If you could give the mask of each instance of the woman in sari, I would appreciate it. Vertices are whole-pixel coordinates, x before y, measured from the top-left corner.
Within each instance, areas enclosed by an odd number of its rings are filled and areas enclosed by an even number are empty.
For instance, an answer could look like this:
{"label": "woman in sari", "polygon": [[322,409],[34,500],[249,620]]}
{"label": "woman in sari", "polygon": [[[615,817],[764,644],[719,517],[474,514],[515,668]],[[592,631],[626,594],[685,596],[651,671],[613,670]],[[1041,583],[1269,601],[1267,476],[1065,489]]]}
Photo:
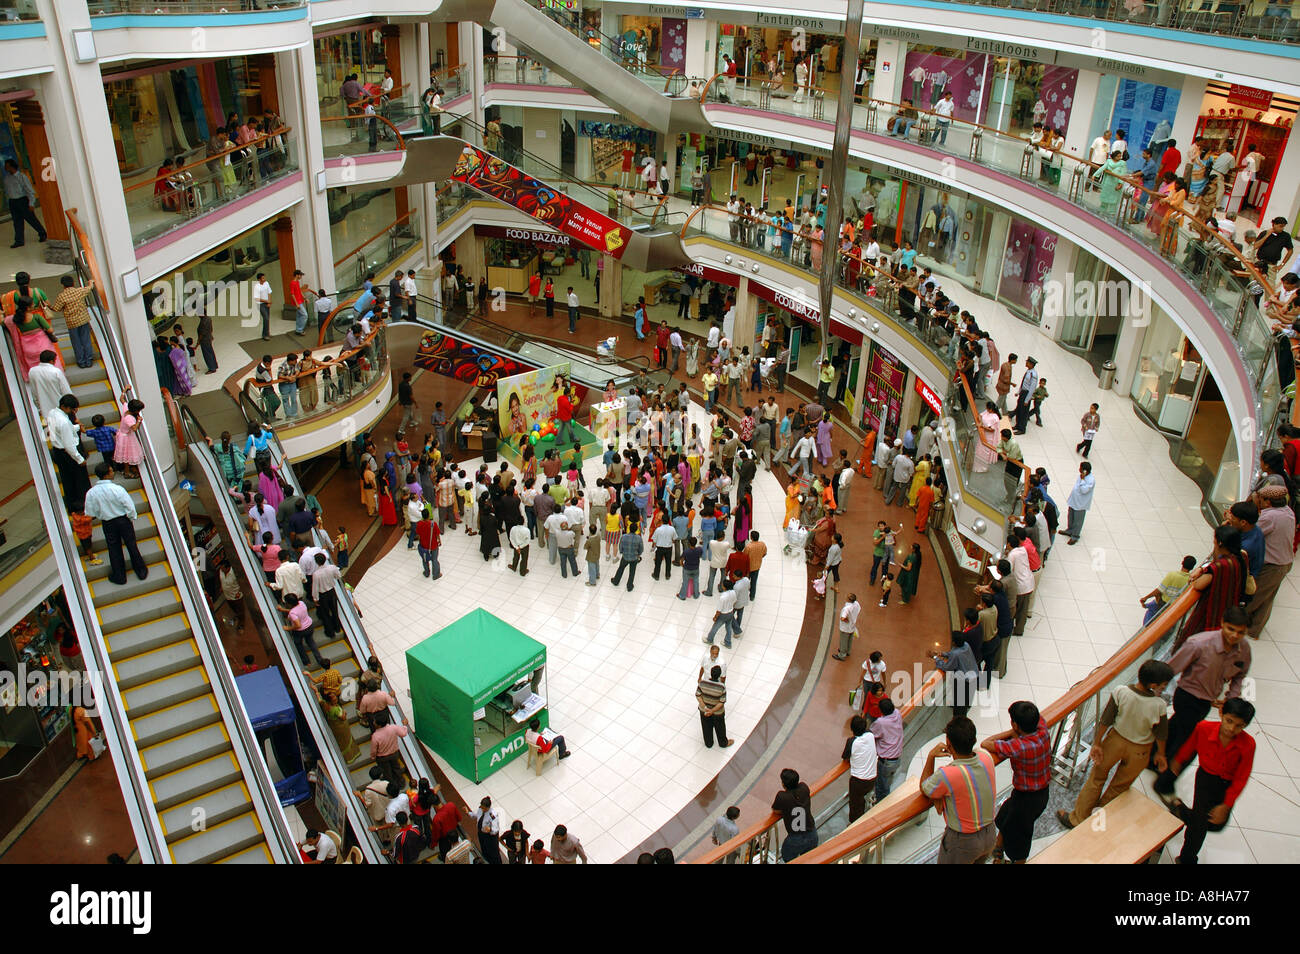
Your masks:
{"label": "woman in sari", "polygon": [[187,349],[179,337],[172,336],[169,340],[168,358],[173,368],[174,382],[174,389],[170,392],[175,396],[188,396],[192,394],[193,382]]}
{"label": "woman in sari", "polygon": [[973,470],[976,473],[985,473],[997,458],[996,448],[1001,420],[996,404],[986,401],[985,411],[980,415],[976,435],[972,438],[975,442]]}
{"label": "woman in sari", "polygon": [[89,762],[96,757],[91,746],[91,740],[98,735],[96,728],[85,708],[81,706],[73,708],[72,717],[76,749],[75,754],[76,758],[84,758]]}
{"label": "woman in sari", "polygon": [[872,477],[872,461],[876,450],[877,434],[875,427],[869,425],[862,441],[862,448],[858,460],[856,470],[864,477]]}
{"label": "woman in sari", "polygon": [[1245,596],[1245,585],[1248,574],[1247,558],[1241,547],[1241,534],[1236,528],[1224,524],[1215,528],[1213,536],[1213,551],[1209,560],[1189,574],[1190,587],[1202,593],[1200,600],[1188,615],[1180,635],[1173,648],[1175,653],[1188,636],[1219,628],[1226,610],[1241,603]]}
{"label": "woman in sari", "polygon": [[748,541],[752,522],[752,495],[747,492],[740,496],[735,510],[734,525],[734,545],[736,550],[742,550]]}
{"label": "woman in sari", "polygon": [[808,546],[808,561],[810,565],[820,566],[824,563],[827,552],[834,539],[836,531],[836,523],[833,515],[827,512],[814,525]]}
{"label": "woman in sari", "polygon": [[1181,178],[1176,178],[1165,199],[1166,213],[1160,229],[1161,240],[1160,247],[1161,254],[1170,257],[1177,253],[1183,207],[1187,198],[1187,183]]}
{"label": "woman in sari", "polygon": [[395,483],[386,470],[380,470],[377,474],[377,492],[379,513],[382,525],[387,526],[396,526],[398,522],[395,505],[392,495],[392,489]]}
{"label": "woman in sari", "polygon": [[1156,191],[1156,197],[1152,202],[1150,211],[1146,219],[1146,226],[1154,235],[1159,235],[1167,208],[1165,198],[1173,187],[1176,176],[1173,172],[1165,172]]}
{"label": "woman in sari", "polygon": [[27,380],[30,369],[40,363],[40,354],[47,350],[55,353],[55,365],[62,370],[65,366],[58,345],[58,338],[52,330],[42,310],[35,308],[32,296],[21,295],[13,298],[14,310],[4,318],[4,323],[13,341],[14,349],[24,380]]}
{"label": "woman in sari", "polygon": [[916,464],[912,481],[910,485],[908,496],[908,506],[914,509],[917,507],[918,498],[920,490],[924,485],[930,473],[931,465],[928,455],[919,460]]}
{"label": "woman in sari", "polygon": [[785,502],[785,515],[783,525],[783,529],[788,528],[792,520],[798,516],[801,504],[799,483],[796,481],[791,481],[787,488]]}
{"label": "woman in sari", "polygon": [[1128,169],[1121,152],[1117,150],[1112,152],[1108,160],[1094,173],[1093,177],[1100,187],[1100,209],[1103,216],[1110,219],[1114,218],[1119,204]]}
{"label": "woman in sari", "polygon": [[832,438],[832,425],[829,412],[825,412],[821,421],[817,423],[816,436],[816,445],[819,464],[824,467],[828,465],[833,455]]}
{"label": "woman in sari", "polygon": [[273,463],[264,463],[258,470],[258,488],[266,503],[273,508],[277,508],[285,497],[278,471]]}
{"label": "woman in sari", "polygon": [[922,560],[921,548],[919,543],[913,543],[910,551],[904,559],[897,580],[901,593],[901,602],[906,605],[916,594]]}
{"label": "woman in sari", "polygon": [[933,484],[933,478],[927,477],[916,496],[916,515],[914,527],[917,533],[925,532],[936,497],[936,493]]}
{"label": "woman in sari", "polygon": [[219,443],[213,445],[209,438],[209,443],[229,488],[236,491],[243,484],[246,466],[246,459],[238,446],[234,445],[229,431],[222,431]]}
{"label": "woman in sari", "polygon": [[365,507],[368,516],[373,517],[377,514],[377,492],[378,488],[375,471],[365,467],[362,473],[360,485],[360,492],[361,502]]}
{"label": "woman in sari", "polygon": [[360,755],[360,748],[352,733],[351,726],[337,694],[333,692],[324,692],[322,700],[322,709],[340,752],[345,762],[350,763],[356,760]]}

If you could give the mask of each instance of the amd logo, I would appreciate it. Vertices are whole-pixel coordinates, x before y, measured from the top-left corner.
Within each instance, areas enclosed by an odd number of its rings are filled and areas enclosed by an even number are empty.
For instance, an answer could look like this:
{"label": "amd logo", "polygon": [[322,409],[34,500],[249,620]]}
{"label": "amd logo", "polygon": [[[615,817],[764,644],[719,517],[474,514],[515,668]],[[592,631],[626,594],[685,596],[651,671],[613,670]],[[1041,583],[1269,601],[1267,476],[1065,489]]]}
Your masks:
{"label": "amd logo", "polygon": [[510,741],[505,743],[496,750],[491,757],[489,765],[492,766],[504,761],[507,756],[526,746],[525,736],[521,735]]}

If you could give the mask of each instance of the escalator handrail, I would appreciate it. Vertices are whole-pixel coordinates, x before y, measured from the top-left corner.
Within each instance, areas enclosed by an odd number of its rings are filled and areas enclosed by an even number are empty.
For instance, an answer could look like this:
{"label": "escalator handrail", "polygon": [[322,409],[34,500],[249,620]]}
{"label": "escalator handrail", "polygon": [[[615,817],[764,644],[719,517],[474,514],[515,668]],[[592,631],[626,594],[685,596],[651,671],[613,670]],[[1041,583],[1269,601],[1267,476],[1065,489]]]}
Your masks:
{"label": "escalator handrail", "polygon": [[170,864],[172,859],[129,722],[96,612],[88,597],[89,587],[76,546],[70,538],[70,530],[57,480],[53,474],[44,431],[36,417],[34,404],[25,390],[8,334],[0,348],[0,366],[8,383],[15,419],[32,459],[33,484],[41,506],[70,614],[88,665],[96,690],[95,709],[100,718],[105,744],[111,754],[142,863]]}
{"label": "escalator handrail", "polygon": [[[1178,625],[1199,600],[1202,591],[1189,587],[1106,661],[1093,670],[1087,677],[1077,682],[1062,696],[1042,708],[1041,716],[1049,729],[1059,724],[1086,702],[1100,693],[1129,666]],[[819,864],[830,863],[859,850],[901,826],[919,817],[932,807],[931,801],[919,792],[875,814],[868,813],[852,825],[792,862],[796,864]]]}
{"label": "escalator handrail", "polygon": [[[367,663],[370,655],[376,655],[353,601],[350,589],[344,586],[338,602],[344,632],[354,656],[360,664]],[[399,738],[399,746],[408,769],[431,782],[436,778],[422,745],[415,737],[413,725],[408,734]],[[273,432],[269,444],[272,454],[272,461],[297,495],[306,497],[305,487],[294,472],[278,438]],[[395,688],[385,674],[381,674],[381,687],[399,702],[388,708],[395,724],[406,724],[408,721]],[[313,529],[313,539],[316,545],[328,550],[332,548],[332,540],[319,526]],[[462,804],[461,808],[468,812],[469,806]]]}
{"label": "escalator handrail", "polygon": [[[251,721],[241,697],[195,569],[188,557],[190,549],[163,479],[147,422],[142,421],[139,433],[145,453],[139,471],[155,517],[158,533],[171,566],[173,579],[193,629],[193,634],[221,712],[259,818],[270,854],[276,863],[299,863],[300,856],[269,773],[263,752],[252,730]],[[106,370],[115,396],[133,392],[121,374],[127,364],[99,308],[93,302],[88,310],[93,333],[100,343]]]}
{"label": "escalator handrail", "polygon": [[246,546],[239,517],[221,470],[213,456],[206,431],[188,406],[179,411],[185,423],[198,436],[192,452],[217,501],[217,506],[231,536],[234,549],[267,628],[279,654],[283,670],[293,686],[299,710],[310,726],[329,781],[345,804],[345,812],[367,863],[375,864],[386,860],[377,839],[370,831],[369,816],[361,812],[357,800],[351,796],[352,786],[347,764],[343,759],[320,707],[315,689],[303,671],[294,648],[285,632],[259,562],[253,560],[251,550]]}

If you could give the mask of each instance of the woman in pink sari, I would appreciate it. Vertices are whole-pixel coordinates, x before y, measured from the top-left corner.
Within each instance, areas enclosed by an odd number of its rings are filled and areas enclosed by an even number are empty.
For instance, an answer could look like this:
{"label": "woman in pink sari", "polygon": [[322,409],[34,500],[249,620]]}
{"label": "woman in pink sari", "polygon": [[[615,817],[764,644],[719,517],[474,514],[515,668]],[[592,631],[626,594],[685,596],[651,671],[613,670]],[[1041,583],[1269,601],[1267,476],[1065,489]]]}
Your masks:
{"label": "woman in pink sari", "polygon": [[173,336],[169,340],[171,347],[167,355],[174,370],[175,380],[175,396],[188,396],[192,394],[193,380],[188,352],[182,341],[177,337]]}
{"label": "woman in pink sari", "polygon": [[15,275],[17,289],[6,294],[3,303],[6,314],[4,324],[13,341],[16,356],[25,381],[31,368],[40,363],[40,354],[47,349],[55,352],[55,365],[63,370],[64,362],[58,344],[58,339],[50,327],[44,311],[45,295],[38,289],[32,290],[28,273],[20,272]]}
{"label": "woman in pink sari", "polygon": [[980,415],[977,432],[973,439],[975,442],[973,468],[974,473],[985,473],[998,457],[996,448],[1001,420],[996,404],[987,401],[985,409]]}

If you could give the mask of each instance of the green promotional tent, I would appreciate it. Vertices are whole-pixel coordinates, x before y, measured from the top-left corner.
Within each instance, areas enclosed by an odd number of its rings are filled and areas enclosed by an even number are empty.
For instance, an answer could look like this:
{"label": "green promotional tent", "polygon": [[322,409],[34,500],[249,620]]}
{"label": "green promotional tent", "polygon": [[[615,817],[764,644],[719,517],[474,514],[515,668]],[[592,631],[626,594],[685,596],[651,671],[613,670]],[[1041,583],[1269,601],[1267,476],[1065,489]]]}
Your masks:
{"label": "green promotional tent", "polygon": [[[492,718],[475,722],[475,711],[487,708],[492,699],[546,665],[546,646],[483,609],[475,609],[406,652],[416,736],[465,777],[481,781],[527,749],[523,736],[527,725],[518,725],[497,707]],[[535,714],[545,727],[549,720],[545,707]]]}

